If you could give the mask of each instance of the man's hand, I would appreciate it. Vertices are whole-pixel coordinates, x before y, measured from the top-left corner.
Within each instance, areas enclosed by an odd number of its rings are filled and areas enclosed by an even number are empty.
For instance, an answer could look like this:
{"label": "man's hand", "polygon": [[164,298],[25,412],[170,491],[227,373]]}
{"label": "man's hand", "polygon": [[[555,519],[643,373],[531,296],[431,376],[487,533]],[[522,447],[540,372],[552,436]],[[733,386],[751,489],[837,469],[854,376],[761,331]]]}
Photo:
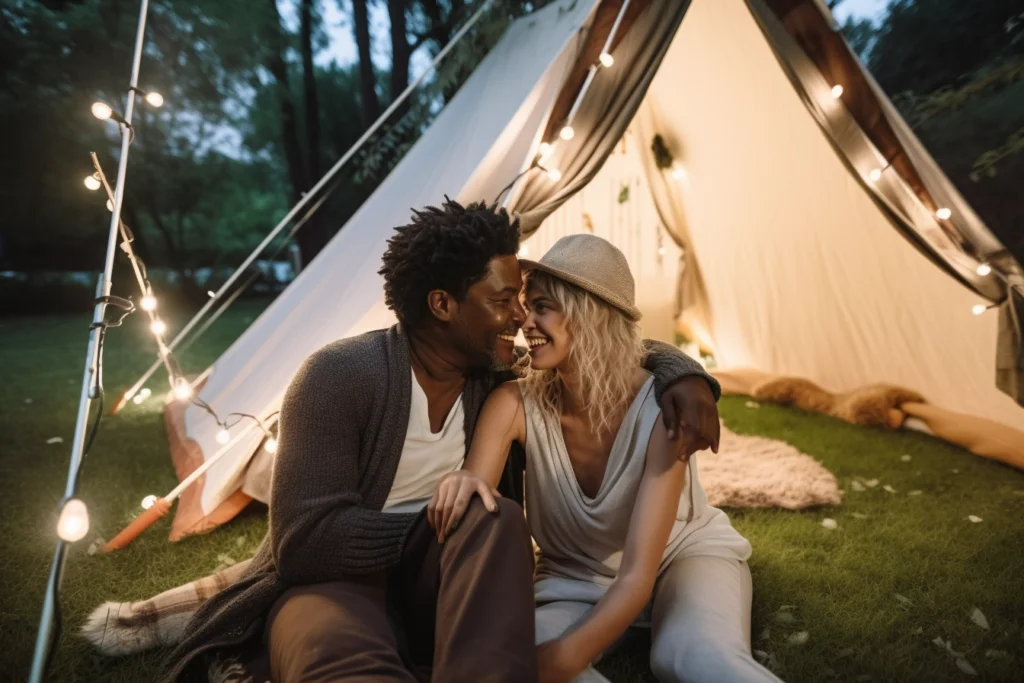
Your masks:
{"label": "man's hand", "polygon": [[501,494],[480,477],[466,470],[458,470],[447,475],[442,479],[437,490],[427,505],[426,514],[427,521],[438,534],[438,541],[442,542],[452,533],[464,514],[474,494],[479,495],[486,508],[494,514],[498,510],[495,498],[500,498]]}
{"label": "man's hand", "polygon": [[717,407],[711,388],[706,380],[698,376],[691,376],[678,380],[665,390],[661,398],[662,415],[669,439],[681,438],[681,459],[687,458],[694,453],[709,448],[714,452],[718,453],[720,434],[720,425]]}
{"label": "man's hand", "polygon": [[562,638],[557,638],[541,644],[537,647],[539,683],[568,683],[587,667],[576,662],[570,653],[570,649]]}

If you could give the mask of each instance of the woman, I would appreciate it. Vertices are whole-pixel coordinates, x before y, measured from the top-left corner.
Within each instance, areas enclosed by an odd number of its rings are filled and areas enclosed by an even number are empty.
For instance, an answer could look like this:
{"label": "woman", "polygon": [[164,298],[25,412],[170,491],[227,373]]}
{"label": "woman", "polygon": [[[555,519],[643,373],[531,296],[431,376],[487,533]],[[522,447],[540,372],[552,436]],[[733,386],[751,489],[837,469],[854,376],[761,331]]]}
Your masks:
{"label": "woman", "polygon": [[453,532],[473,493],[478,493],[489,510],[510,444],[518,441],[526,450],[526,516],[539,551],[535,576],[536,622],[541,683],[607,681],[591,665],[634,624],[649,623],[652,629],[651,667],[660,681],[712,682],[778,681],[750,655],[751,576],[746,562],[751,550],[721,510],[708,506],[693,457],[687,460],[665,430],[650,375],[640,367],[643,358],[632,276],[624,255],[607,241],[592,235],[576,235],[560,239],[539,262],[521,261],[526,274],[525,303],[529,315],[522,329],[530,346],[531,372],[526,379],[508,383],[492,393],[484,407],[464,469],[446,476],[427,509],[428,518],[442,540]]}

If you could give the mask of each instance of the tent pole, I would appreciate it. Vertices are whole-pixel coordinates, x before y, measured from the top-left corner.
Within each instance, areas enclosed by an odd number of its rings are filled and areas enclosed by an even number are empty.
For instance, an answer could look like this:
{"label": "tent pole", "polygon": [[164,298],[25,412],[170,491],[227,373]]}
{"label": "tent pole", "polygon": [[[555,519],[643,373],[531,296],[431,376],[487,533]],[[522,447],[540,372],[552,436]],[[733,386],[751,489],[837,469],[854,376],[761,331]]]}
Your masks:
{"label": "tent pole", "polygon": [[[396,110],[440,63],[454,47],[475,24],[492,3],[493,0],[486,0],[449,42],[434,58],[431,63],[394,101],[356,142],[299,201],[272,230],[227,280],[181,330],[168,345],[168,351],[174,351],[184,338],[193,328],[201,317],[206,314],[268,245],[298,213],[341,169]],[[123,395],[114,409],[115,414],[136,393],[161,365],[159,358],[146,371]]]}
{"label": "tent pole", "polygon": [[[121,148],[103,273],[98,282],[93,320],[89,335],[67,481],[60,507],[62,514],[69,500],[75,497],[81,465],[85,455],[87,425],[92,401],[102,397],[102,378],[101,374],[105,315],[111,291],[112,272],[120,224],[130,141],[134,134],[131,125],[136,97],[148,8],[148,0],[141,0],[128,97],[123,117],[124,122],[120,124]],[[51,567],[42,609],[29,679],[30,683],[41,683],[46,676],[53,653],[60,637],[60,616],[59,593],[64,571],[68,542],[59,538]]]}

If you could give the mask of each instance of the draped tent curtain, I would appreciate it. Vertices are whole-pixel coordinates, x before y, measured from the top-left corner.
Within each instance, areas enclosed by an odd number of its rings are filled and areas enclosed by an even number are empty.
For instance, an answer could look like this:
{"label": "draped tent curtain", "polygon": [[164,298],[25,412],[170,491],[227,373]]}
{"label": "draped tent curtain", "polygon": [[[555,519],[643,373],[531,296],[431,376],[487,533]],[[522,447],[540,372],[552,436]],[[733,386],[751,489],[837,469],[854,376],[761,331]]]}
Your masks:
{"label": "draped tent curtain", "polygon": [[653,202],[666,231],[682,252],[678,280],[674,315],[680,322],[680,327],[689,338],[714,351],[712,317],[708,293],[701,271],[697,253],[694,247],[683,206],[682,196],[678,183],[669,177],[663,169],[659,169],[650,145],[656,135],[662,135],[675,156],[680,156],[681,150],[670,129],[663,126],[658,111],[650,98],[644,100],[632,123],[637,137],[642,143],[640,154],[646,178]]}
{"label": "draped tent curtain", "polygon": [[[527,238],[537,230],[545,219],[594,178],[634,117],[689,6],[689,0],[651,0],[629,25],[619,28],[625,31],[612,52],[616,60],[614,68],[599,70],[573,122],[576,135],[571,141],[559,140],[547,164],[561,171],[561,179],[555,182],[539,167],[529,170],[509,203],[510,209],[519,215],[523,237]],[[549,130],[559,130],[565,113],[556,107]],[[603,36],[595,34],[588,42],[600,46],[608,36],[606,31]],[[585,58],[593,52],[585,47],[580,52]]]}

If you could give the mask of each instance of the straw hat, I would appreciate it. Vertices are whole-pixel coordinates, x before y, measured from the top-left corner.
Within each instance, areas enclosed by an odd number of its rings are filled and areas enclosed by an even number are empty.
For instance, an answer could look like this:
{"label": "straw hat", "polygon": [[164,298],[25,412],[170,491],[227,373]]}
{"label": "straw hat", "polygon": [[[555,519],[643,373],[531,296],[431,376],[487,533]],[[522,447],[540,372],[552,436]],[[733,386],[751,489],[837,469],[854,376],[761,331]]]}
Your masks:
{"label": "straw hat", "polygon": [[642,313],[635,307],[635,284],[626,259],[621,251],[605,239],[589,234],[578,234],[560,238],[538,261],[519,259],[523,270],[541,270],[595,295],[620,310],[632,321],[639,321]]}

